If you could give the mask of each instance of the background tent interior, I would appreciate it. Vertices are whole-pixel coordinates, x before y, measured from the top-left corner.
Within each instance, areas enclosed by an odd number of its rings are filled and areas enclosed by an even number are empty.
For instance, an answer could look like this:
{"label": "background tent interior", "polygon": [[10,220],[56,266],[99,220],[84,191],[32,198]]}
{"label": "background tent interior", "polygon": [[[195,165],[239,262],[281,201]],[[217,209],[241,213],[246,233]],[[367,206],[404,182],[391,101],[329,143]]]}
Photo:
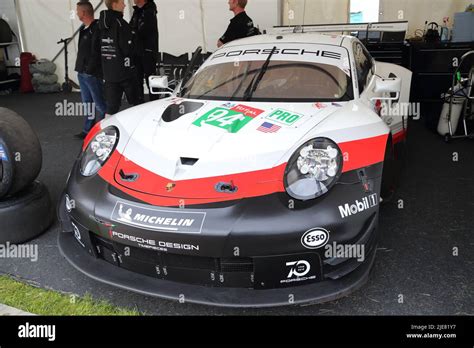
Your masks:
{"label": "background tent interior", "polygon": [[[58,44],[59,39],[72,37],[81,24],[75,14],[75,6],[78,0],[2,0],[0,4],[0,16],[8,22],[18,38],[19,44],[10,46],[6,65],[11,66],[18,65],[19,49],[32,53],[38,58],[54,59],[57,68],[56,73],[62,83],[64,78],[64,57]],[[194,51],[197,46],[202,46],[205,52],[213,52],[216,48],[216,42],[225,30],[233,14],[227,10],[227,0],[156,0],[159,12],[160,51],[177,56]],[[346,23],[350,21],[351,0],[250,0],[247,10],[261,30],[269,29],[274,26],[285,25]],[[454,1],[436,0],[379,0],[379,21],[391,21],[408,20],[410,24],[407,35],[411,36],[418,29],[423,28],[426,20],[440,22],[445,15],[462,11],[470,4],[471,0],[458,0]],[[78,80],[73,70],[77,47],[78,35],[69,45],[69,75],[74,81]],[[127,5],[125,17],[129,21],[132,12],[133,0],[125,0]],[[97,9],[97,13],[105,8],[103,0],[90,0]],[[423,8],[425,11],[410,11],[411,8]]]}

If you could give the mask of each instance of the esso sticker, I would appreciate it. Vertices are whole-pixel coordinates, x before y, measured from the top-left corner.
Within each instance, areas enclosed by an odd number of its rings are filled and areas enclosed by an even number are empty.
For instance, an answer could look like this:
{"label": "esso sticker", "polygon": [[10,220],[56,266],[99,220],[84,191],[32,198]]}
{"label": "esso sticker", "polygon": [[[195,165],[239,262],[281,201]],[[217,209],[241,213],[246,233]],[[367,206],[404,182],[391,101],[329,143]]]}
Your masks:
{"label": "esso sticker", "polygon": [[308,249],[316,249],[322,247],[327,244],[327,243],[329,239],[329,232],[326,230],[322,228],[317,228],[309,230],[301,237],[301,242],[304,247]]}

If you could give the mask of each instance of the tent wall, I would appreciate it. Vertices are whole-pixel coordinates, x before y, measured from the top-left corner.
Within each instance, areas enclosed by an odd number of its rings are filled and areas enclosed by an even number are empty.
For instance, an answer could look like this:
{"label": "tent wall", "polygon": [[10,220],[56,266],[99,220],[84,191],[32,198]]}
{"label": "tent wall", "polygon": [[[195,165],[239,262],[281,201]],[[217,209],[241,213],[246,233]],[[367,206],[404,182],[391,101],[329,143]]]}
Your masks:
{"label": "tent wall", "polygon": [[349,0],[283,0],[283,6],[282,19],[283,25],[321,24],[346,23],[349,19],[349,14],[350,4]]}
{"label": "tent wall", "polygon": [[[228,9],[227,1],[221,0],[161,0],[158,2],[159,10],[160,50],[175,55],[179,55],[185,52],[193,52],[199,44],[206,51],[211,52],[215,50],[217,41],[224,33],[233,15]],[[248,5],[247,12],[257,25],[262,29],[268,29],[280,23],[280,0],[251,0]]]}
{"label": "tent wall", "polygon": [[[19,31],[18,24],[16,16],[14,0],[0,0],[0,18],[4,19],[10,26],[16,36],[18,41],[20,36]],[[16,66],[18,62],[16,58],[19,58],[20,50],[20,46],[12,45],[8,47],[8,60],[5,61],[8,66]],[[19,73],[19,69],[9,69],[9,74],[14,72]],[[0,49],[3,55],[4,50]]]}
{"label": "tent wall", "polygon": [[[413,36],[416,29],[423,29],[426,21],[431,22],[433,21],[442,24],[443,17],[448,16],[450,19],[450,28],[453,23],[454,13],[464,11],[467,6],[473,1],[471,0],[380,0],[380,16],[379,21],[388,21],[409,20],[409,26],[408,37]],[[318,24],[327,23],[344,23],[349,22],[350,0],[283,0],[282,21],[284,25]]]}
{"label": "tent wall", "polygon": [[[176,55],[194,51],[199,44],[209,51],[215,51],[218,38],[224,33],[233,14],[228,9],[227,1],[221,0],[158,0],[157,4],[159,13],[158,17],[160,34],[160,51]],[[26,51],[32,52],[39,58],[53,59],[62,47],[56,44],[59,39],[71,37],[81,24],[75,15],[75,11],[77,0],[17,0],[23,24]],[[280,24],[279,6],[280,0],[250,0],[247,11],[261,29],[268,28]],[[78,37],[69,46],[69,73],[71,78],[77,82],[74,66],[77,51]],[[58,67],[56,72],[62,83],[64,76],[64,57],[62,53],[55,61]],[[125,19],[130,20],[133,0],[126,0],[127,5]],[[100,0],[90,0],[94,7],[98,4]],[[103,4],[99,10],[106,8]]]}
{"label": "tent wall", "polygon": [[[413,36],[415,31],[418,29],[424,29],[425,21],[432,22],[436,22],[441,25],[444,17],[447,16],[450,18],[450,28],[453,23],[454,13],[459,12],[463,12],[468,5],[473,2],[470,0],[386,0],[380,0],[381,21],[385,21],[408,20],[409,26],[408,37]],[[398,17],[402,15],[403,18]]]}
{"label": "tent wall", "polygon": [[0,18],[1,18],[8,22],[10,26],[17,36],[18,36],[18,26],[16,17],[14,0],[1,0],[0,3]]}
{"label": "tent wall", "polygon": [[[25,50],[32,53],[38,58],[46,58],[52,60],[61,49],[62,46],[57,44],[60,39],[72,37],[74,32],[82,25],[75,14],[77,0],[17,0],[22,24]],[[77,52],[78,36],[76,36],[73,42],[69,43],[69,71],[70,77],[77,82],[77,77],[74,71],[75,59]],[[54,61],[57,66],[56,74],[58,75],[60,82],[64,82],[64,55],[62,54]],[[94,7],[101,1],[98,0],[91,0]],[[129,12],[126,11],[126,18],[130,18]],[[106,8],[103,4],[100,10]]]}
{"label": "tent wall", "polygon": [[[157,0],[159,13],[160,51],[176,55],[194,51],[197,46],[201,45],[205,51],[215,51],[217,39],[224,33],[232,14],[228,9],[226,0]],[[59,51],[61,47],[55,43],[62,38],[71,37],[81,24],[75,16],[75,7],[77,0],[16,0],[21,19],[25,50],[33,53],[39,58],[53,59]],[[349,19],[350,0],[249,0],[247,11],[261,29],[268,29],[275,25],[290,25],[332,23],[346,23]],[[415,30],[424,27],[425,20],[441,23],[444,16],[450,16],[452,25],[453,13],[464,10],[472,0],[380,0],[381,21],[409,20],[409,35],[413,35]],[[17,26],[13,4],[15,0],[0,0],[0,15],[8,18],[14,30]],[[74,70],[75,57],[77,53],[77,37],[69,46],[69,74],[77,82]],[[62,83],[64,72],[64,56],[60,55],[55,62],[58,66],[57,73]],[[130,20],[133,0],[126,0],[127,6],[125,19]],[[101,0],[91,0],[94,6]],[[398,17],[403,10],[403,18]],[[103,4],[100,10],[105,9]]]}

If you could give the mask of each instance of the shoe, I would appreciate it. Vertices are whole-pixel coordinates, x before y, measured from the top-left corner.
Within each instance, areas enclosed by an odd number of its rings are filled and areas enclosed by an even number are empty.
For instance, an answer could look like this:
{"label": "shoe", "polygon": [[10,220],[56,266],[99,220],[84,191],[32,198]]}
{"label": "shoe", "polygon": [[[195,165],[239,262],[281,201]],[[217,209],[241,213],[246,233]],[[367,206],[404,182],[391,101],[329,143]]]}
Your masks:
{"label": "shoe", "polygon": [[85,139],[87,135],[86,133],[82,132],[73,136],[76,138],[81,139]]}

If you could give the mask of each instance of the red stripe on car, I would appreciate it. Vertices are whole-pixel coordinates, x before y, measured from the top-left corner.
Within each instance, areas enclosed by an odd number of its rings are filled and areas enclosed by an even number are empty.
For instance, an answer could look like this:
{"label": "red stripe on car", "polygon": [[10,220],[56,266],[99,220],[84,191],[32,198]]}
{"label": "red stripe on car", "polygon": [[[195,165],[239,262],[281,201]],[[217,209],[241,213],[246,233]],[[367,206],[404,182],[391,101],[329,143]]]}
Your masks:
{"label": "red stripe on car", "polygon": [[406,139],[407,134],[407,130],[405,129],[404,129],[397,133],[392,136],[393,142],[393,144],[396,144]]}
{"label": "red stripe on car", "polygon": [[[285,191],[283,179],[287,163],[282,164],[274,168],[220,176],[174,181],[163,177],[140,166],[129,159],[124,160],[121,154],[116,150],[98,174],[107,182],[125,193],[149,204],[160,206],[172,206],[206,204],[236,200],[246,198],[262,196]],[[341,143],[339,145],[345,159],[343,166],[343,172],[349,171],[379,163],[384,160],[385,148],[388,135],[380,136]],[[217,192],[215,186],[219,183],[228,183],[237,187],[237,191],[233,193],[227,193]],[[121,185],[120,169],[126,174],[139,174],[139,178],[134,182],[125,182]]]}
{"label": "red stripe on car", "polygon": [[343,168],[343,172],[346,172],[369,166],[378,163],[383,162],[385,154],[385,150],[388,138],[388,134],[369,138],[346,142],[338,144],[343,154],[344,161]]}

